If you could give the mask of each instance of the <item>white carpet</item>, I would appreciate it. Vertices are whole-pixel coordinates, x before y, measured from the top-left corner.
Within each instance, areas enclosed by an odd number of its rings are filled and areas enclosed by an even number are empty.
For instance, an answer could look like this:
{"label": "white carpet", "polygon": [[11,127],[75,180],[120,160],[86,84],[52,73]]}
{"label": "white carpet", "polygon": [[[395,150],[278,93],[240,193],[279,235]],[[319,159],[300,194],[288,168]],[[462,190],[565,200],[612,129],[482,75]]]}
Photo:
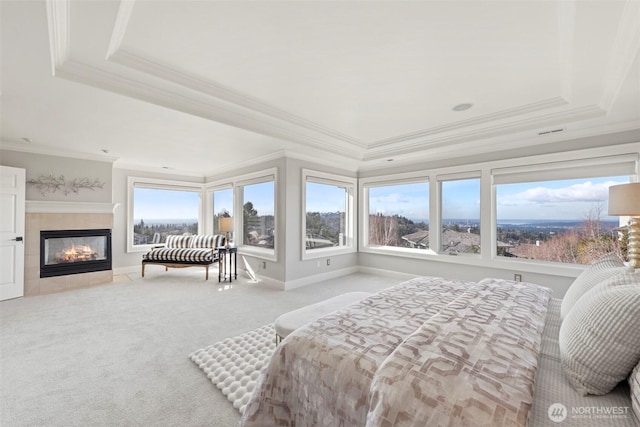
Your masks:
{"label": "white carpet", "polygon": [[275,349],[275,330],[273,324],[269,324],[252,331],[221,341],[202,349],[195,351],[188,357],[199,366],[215,386],[216,385],[233,405],[242,414],[250,398],[262,369],[269,361]]}

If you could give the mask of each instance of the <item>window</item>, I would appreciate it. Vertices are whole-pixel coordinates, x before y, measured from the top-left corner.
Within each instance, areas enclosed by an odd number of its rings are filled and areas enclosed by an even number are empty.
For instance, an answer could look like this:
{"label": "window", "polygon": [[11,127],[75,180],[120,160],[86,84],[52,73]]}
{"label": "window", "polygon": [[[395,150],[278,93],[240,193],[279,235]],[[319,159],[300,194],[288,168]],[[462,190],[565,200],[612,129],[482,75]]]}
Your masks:
{"label": "window", "polygon": [[192,187],[168,184],[163,184],[165,181],[129,177],[129,212],[128,251],[145,250],[149,245],[165,243],[167,235],[197,234],[199,230],[201,187],[196,185]]}
{"label": "window", "polygon": [[608,186],[629,182],[629,176],[607,176],[593,178],[563,179],[517,183],[504,183],[496,186],[497,239],[496,246],[497,255],[503,257],[581,264],[589,264],[608,253],[615,252],[624,257],[624,247],[618,236],[619,218],[607,216]]}
{"label": "window", "polygon": [[368,247],[393,247],[423,249],[429,249],[429,184],[426,180],[421,182],[412,182],[389,185],[369,185],[365,187],[368,206],[368,215],[366,219],[368,232]]}
{"label": "window", "polygon": [[441,243],[441,252],[449,254],[470,253],[480,254],[480,178],[448,180],[441,181],[441,216],[442,220]]}
{"label": "window", "polygon": [[314,171],[303,170],[304,202],[303,233],[303,258],[311,258],[325,255],[329,252],[333,253],[354,251],[354,196],[356,180],[351,178],[332,175]]}
{"label": "window", "polygon": [[219,218],[227,216],[233,217],[233,188],[226,188],[228,189],[214,190],[213,193],[213,234],[225,234],[220,232],[219,225]]}
{"label": "window", "polygon": [[274,242],[275,236],[275,180],[271,177],[266,181],[247,184],[240,187],[243,195],[242,199],[243,217],[242,221],[243,227],[243,244],[249,246],[273,250],[275,246]]}

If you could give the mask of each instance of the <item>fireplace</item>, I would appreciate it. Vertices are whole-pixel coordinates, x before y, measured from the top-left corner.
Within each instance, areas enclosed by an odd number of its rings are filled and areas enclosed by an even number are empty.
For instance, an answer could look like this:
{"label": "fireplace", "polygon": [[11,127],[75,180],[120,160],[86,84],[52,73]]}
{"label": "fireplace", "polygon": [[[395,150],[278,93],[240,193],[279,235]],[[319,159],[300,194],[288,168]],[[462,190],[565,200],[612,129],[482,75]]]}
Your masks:
{"label": "fireplace", "polygon": [[108,270],[112,269],[111,229],[91,229],[89,230],[68,230],[40,231],[40,278]]}

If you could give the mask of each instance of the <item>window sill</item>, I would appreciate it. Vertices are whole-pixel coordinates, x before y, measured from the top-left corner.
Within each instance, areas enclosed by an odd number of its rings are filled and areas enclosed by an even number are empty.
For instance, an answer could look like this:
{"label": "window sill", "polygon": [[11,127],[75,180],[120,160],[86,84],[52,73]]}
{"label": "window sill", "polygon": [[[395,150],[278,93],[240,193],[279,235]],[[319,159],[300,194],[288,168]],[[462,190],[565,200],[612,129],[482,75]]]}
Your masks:
{"label": "window sill", "polygon": [[275,249],[267,249],[255,247],[244,245],[238,247],[238,255],[245,255],[262,259],[267,260],[272,262],[276,262],[278,261]]}
{"label": "window sill", "polygon": [[502,257],[491,257],[478,254],[460,254],[456,256],[444,254],[439,254],[429,249],[425,250],[387,247],[363,247],[360,252],[366,254],[374,254],[388,256],[392,256],[437,262],[504,270],[515,272],[546,274],[557,276],[575,278],[588,266],[576,264],[563,264],[543,261],[512,259],[506,259]]}
{"label": "window sill", "polygon": [[324,258],[328,256],[334,256],[348,254],[357,252],[354,247],[334,247],[322,248],[310,250],[304,250],[302,256],[302,260],[309,260],[313,259]]}

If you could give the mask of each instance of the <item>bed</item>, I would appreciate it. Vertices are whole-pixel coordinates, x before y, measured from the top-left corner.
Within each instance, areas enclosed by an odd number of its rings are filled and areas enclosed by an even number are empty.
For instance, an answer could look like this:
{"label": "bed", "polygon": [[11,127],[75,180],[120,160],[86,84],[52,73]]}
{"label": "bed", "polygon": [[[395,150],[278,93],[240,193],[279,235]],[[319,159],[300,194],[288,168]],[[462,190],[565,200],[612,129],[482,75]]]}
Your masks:
{"label": "bed", "polygon": [[[550,289],[532,284],[495,279],[471,282],[429,277],[419,277],[376,294],[322,318],[292,333],[278,347],[258,383],[241,421],[242,426],[364,426],[371,427],[447,425],[523,426],[558,425],[550,419],[549,408],[556,403],[564,403],[565,409],[575,406],[613,405],[630,409],[630,390],[622,384],[606,396],[579,396],[563,376],[558,347],[560,301],[552,298]],[[600,419],[593,425],[637,426],[637,422],[630,410],[627,418]],[[562,425],[585,425],[585,419],[566,413],[567,418]]]}

